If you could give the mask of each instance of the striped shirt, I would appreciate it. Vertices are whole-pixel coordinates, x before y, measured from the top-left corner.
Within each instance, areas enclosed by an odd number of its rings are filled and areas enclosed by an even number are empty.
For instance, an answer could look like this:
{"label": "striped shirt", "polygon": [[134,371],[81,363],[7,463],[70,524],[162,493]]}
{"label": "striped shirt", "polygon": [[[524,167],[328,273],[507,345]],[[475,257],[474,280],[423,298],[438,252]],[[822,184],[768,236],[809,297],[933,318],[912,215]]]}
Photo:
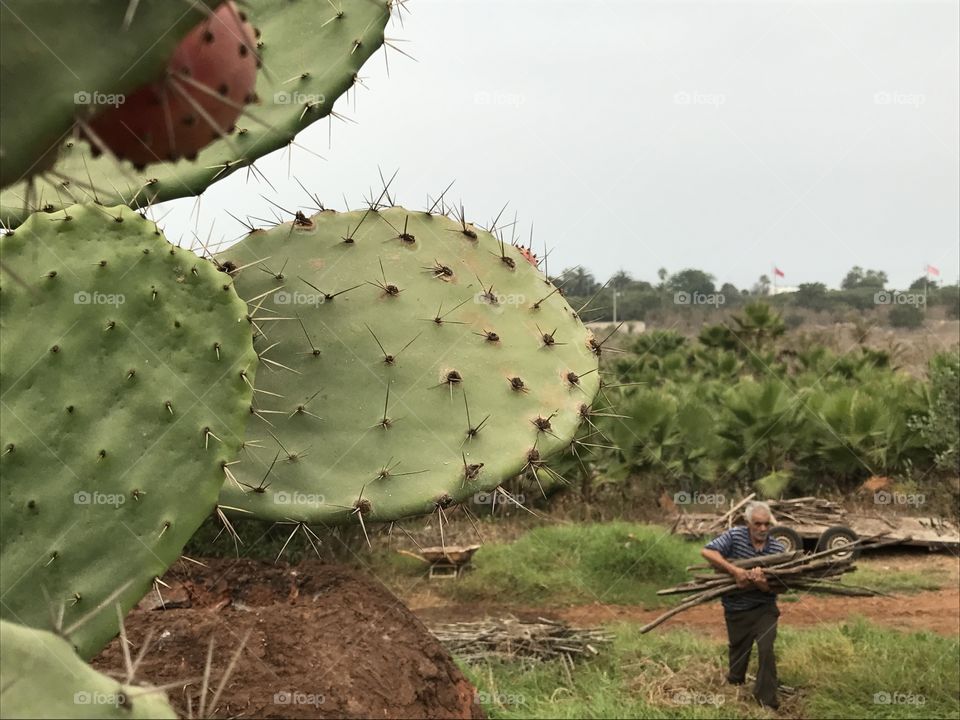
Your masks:
{"label": "striped shirt", "polygon": [[[763,548],[760,552],[755,549],[750,538],[749,529],[745,526],[734,526],[707,544],[704,548],[718,551],[722,557],[728,560],[742,559],[785,552],[785,547],[769,535]],[[734,612],[751,609],[765,603],[776,603],[776,594],[754,589],[730,595],[721,596],[721,601],[725,610]]]}

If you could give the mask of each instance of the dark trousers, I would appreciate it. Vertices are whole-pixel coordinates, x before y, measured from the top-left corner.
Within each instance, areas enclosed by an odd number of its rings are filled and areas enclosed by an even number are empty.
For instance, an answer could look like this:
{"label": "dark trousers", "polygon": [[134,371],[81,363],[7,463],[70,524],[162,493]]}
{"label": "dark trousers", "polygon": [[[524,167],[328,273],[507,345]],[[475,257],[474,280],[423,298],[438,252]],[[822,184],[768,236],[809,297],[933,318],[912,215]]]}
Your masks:
{"label": "dark trousers", "polygon": [[733,612],[725,611],[725,618],[729,642],[729,666],[728,681],[732,683],[744,683],[753,644],[757,644],[759,660],[756,682],[753,691],[754,697],[765,705],[773,707],[778,707],[777,691],[778,683],[774,650],[778,620],[780,613],[775,603],[768,603],[751,609]]}

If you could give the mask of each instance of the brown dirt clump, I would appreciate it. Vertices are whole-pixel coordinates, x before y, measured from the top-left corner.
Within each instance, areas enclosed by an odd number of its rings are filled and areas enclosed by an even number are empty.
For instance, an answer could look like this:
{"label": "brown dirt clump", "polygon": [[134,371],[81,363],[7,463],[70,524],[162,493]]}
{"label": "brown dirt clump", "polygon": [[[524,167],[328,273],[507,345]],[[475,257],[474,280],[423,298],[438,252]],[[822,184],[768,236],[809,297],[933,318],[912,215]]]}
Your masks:
{"label": "brown dirt clump", "polygon": [[[137,669],[136,678],[157,685],[183,682],[167,692],[182,717],[190,704],[196,713],[210,638],[215,644],[206,713],[212,717],[312,718],[484,718],[475,690],[448,654],[404,604],[381,585],[351,568],[314,562],[271,565],[255,561],[213,559],[204,567],[182,562],[168,572],[161,587],[165,610],[155,593],[147,598],[125,620],[134,658],[150,633],[150,648]],[[103,672],[123,673],[124,661],[118,638],[92,664]],[[230,659],[249,631],[249,638],[214,710],[208,709],[211,698]]]}

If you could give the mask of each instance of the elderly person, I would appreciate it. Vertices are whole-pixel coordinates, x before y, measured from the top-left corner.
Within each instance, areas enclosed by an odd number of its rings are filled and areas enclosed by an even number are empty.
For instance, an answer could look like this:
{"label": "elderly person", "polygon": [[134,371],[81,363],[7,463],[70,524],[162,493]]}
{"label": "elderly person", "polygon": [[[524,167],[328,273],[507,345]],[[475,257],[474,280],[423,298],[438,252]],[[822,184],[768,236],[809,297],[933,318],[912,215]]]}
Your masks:
{"label": "elderly person", "polygon": [[778,685],[774,647],[779,614],[775,594],[771,592],[761,566],[748,570],[736,566],[729,561],[785,552],[784,546],[769,536],[769,532],[774,520],[768,504],[760,502],[754,502],[747,505],[744,512],[746,526],[735,526],[710,542],[701,551],[702,556],[715,568],[732,576],[741,592],[723,596],[722,600],[729,642],[729,672],[726,679],[732,684],[743,684],[754,641],[758,647],[759,663],[753,695],[763,705],[776,709],[779,704],[777,696]]}

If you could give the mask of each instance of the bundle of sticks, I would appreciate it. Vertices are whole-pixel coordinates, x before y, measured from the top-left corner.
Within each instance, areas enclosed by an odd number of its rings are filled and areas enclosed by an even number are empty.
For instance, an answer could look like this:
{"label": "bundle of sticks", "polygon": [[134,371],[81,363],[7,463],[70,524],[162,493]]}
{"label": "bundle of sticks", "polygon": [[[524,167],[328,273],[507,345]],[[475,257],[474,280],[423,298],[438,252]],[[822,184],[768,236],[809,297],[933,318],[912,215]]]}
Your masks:
{"label": "bundle of sticks", "polygon": [[575,628],[543,618],[537,618],[536,622],[523,621],[513,617],[475,622],[464,622],[432,626],[429,631],[454,655],[469,662],[494,658],[527,658],[539,660],[561,659],[572,660],[574,656],[593,656],[599,653],[599,646],[612,642],[612,636],[597,628]]}
{"label": "bundle of sticks", "polygon": [[[782,553],[732,561],[733,565],[747,569],[761,566],[771,592],[803,591],[850,596],[870,596],[884,594],[868,588],[839,583],[840,576],[856,569],[850,550],[854,548],[873,549],[909,541],[910,537],[893,540],[882,540],[881,536],[867,537],[843,546],[810,554],[799,552]],[[650,631],[668,619],[688,609],[726,595],[732,595],[755,589],[740,590],[733,578],[725,573],[718,572],[713,574],[695,574],[691,581],[658,591],[658,595],[667,595],[693,593],[685,601],[664,613],[643,627],[640,632],[644,633]],[[687,571],[697,571],[711,567],[708,565],[689,566]],[[847,556],[838,558],[839,553]]]}

